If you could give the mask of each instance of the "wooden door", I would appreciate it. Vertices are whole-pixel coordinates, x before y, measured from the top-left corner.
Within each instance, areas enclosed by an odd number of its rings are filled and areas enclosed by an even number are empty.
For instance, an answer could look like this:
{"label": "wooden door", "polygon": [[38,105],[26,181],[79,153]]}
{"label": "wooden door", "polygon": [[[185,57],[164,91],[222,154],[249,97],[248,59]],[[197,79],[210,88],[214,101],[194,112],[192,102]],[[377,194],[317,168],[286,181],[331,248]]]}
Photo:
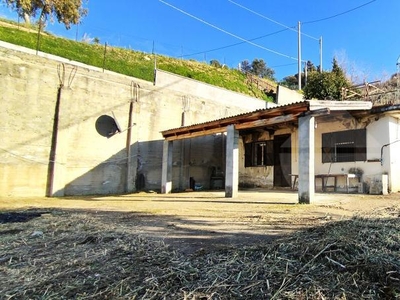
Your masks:
{"label": "wooden door", "polygon": [[274,149],[274,174],[273,185],[277,187],[290,187],[291,179],[289,175],[291,172],[291,135],[290,134],[286,135],[279,135],[274,137],[274,141],[273,145]]}

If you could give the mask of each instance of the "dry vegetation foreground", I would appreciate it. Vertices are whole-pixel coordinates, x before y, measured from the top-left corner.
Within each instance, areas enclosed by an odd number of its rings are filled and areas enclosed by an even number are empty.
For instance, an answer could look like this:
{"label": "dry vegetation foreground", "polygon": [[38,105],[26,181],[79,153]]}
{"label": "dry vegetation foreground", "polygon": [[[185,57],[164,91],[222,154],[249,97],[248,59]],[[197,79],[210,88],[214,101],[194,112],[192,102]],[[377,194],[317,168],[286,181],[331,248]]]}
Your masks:
{"label": "dry vegetation foreground", "polygon": [[203,192],[166,195],[139,194],[110,197],[89,197],[56,199],[42,198],[0,198],[0,299],[361,299],[400,299],[400,194],[386,196],[319,194],[314,205],[296,205],[296,194],[284,192],[241,192],[239,199],[224,199],[223,193]]}

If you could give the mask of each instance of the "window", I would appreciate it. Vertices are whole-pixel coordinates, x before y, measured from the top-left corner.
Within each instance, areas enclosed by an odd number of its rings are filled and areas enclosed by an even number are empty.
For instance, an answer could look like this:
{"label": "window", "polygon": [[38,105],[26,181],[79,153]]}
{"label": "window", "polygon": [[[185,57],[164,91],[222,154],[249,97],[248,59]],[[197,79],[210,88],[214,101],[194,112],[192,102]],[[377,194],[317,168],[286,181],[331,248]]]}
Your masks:
{"label": "window", "polygon": [[274,166],[273,151],[273,140],[268,140],[270,141],[266,141],[250,143],[245,144],[245,167],[262,166]]}
{"label": "window", "polygon": [[359,129],[357,130],[352,130],[335,132],[322,134],[322,163],[337,162],[343,162],[366,161],[366,129]]}

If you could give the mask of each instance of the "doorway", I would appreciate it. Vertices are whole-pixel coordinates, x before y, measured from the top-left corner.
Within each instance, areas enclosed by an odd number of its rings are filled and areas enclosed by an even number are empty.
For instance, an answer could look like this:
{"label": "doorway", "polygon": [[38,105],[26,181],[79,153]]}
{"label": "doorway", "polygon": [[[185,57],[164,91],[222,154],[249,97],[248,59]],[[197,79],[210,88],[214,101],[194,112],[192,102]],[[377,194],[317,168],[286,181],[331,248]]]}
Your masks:
{"label": "doorway", "polygon": [[290,178],[289,174],[291,174],[291,134],[287,134],[283,135],[274,136],[273,144],[274,152],[274,174],[273,183],[274,187],[290,187],[291,178]]}

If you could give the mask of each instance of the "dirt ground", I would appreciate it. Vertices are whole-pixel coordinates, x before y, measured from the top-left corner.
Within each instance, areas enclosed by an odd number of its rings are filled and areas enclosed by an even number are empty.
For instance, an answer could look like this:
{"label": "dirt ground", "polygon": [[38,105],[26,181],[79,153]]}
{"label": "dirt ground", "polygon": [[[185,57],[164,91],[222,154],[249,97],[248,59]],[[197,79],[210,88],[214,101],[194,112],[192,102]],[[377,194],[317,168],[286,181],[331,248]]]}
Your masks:
{"label": "dirt ground", "polygon": [[[334,221],[348,219],[356,215],[367,215],[372,211],[400,205],[400,195],[396,193],[385,196],[349,194],[316,194],[315,203],[308,205],[301,205],[297,203],[297,193],[290,191],[275,191],[253,190],[239,192],[239,197],[235,199],[224,198],[224,192],[196,192],[180,193],[164,195],[152,193],[140,193],[127,195],[113,196],[50,198],[0,198],[0,211],[4,217],[7,212],[15,214],[8,214],[8,218],[19,217],[18,213],[29,211],[38,216],[56,210],[66,212],[70,211],[94,214],[105,224],[119,222],[121,227],[127,229],[133,234],[156,239],[160,239],[177,250],[185,253],[229,247],[246,246],[270,241],[274,239],[297,230],[320,225]],[[0,223],[5,223],[4,219]]]}

